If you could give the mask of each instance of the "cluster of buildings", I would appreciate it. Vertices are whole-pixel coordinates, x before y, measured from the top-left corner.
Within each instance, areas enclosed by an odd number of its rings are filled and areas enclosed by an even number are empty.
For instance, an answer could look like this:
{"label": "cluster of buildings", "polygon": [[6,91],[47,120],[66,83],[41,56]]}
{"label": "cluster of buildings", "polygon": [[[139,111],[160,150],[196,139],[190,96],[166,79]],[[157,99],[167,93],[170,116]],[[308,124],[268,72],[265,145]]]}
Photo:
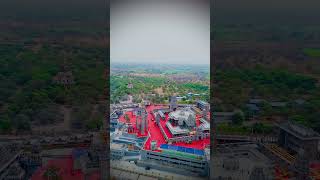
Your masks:
{"label": "cluster of buildings", "polygon": [[[210,106],[207,102],[199,101],[193,105],[179,105],[175,97],[171,97],[168,105],[140,104],[130,104],[112,105],[110,115],[110,152],[106,149],[108,141],[104,142],[99,133],[92,136],[88,146],[83,148],[74,148],[69,154],[55,156],[43,165],[43,158],[49,156],[40,152],[35,143],[27,144],[19,144],[31,148],[27,151],[23,151],[19,145],[12,143],[0,143],[0,179],[20,180],[28,177],[33,180],[54,177],[65,179],[108,179],[108,161],[111,167],[111,175],[116,178],[153,179],[163,178],[178,179],[205,179],[209,178],[215,180],[263,180],[296,178],[297,179],[320,179],[320,159],[319,148],[320,134],[308,128],[290,121],[276,124],[273,135],[276,141],[266,141],[262,138],[254,140],[248,139],[238,139],[230,137],[210,147]],[[58,143],[65,146],[78,142],[83,143],[87,142],[87,137],[66,139],[60,138],[50,142],[44,139],[38,141],[44,148]],[[219,113],[215,113],[213,117],[219,117]]]}
{"label": "cluster of buildings", "polygon": [[[319,134],[308,128],[292,122],[284,122],[276,125],[274,136],[272,141],[267,141],[263,138],[257,139],[244,138],[232,139],[232,137],[222,142],[210,149],[210,107],[208,103],[199,100],[195,105],[186,106],[177,104],[176,98],[172,97],[167,106],[159,105],[149,105],[115,111],[115,115],[111,118],[113,122],[116,122],[111,133],[111,159],[121,161],[134,162],[135,166],[147,169],[155,169],[165,172],[172,172],[178,174],[183,174],[193,177],[209,177],[215,180],[257,180],[286,179],[290,178],[307,179],[316,179],[320,177],[320,167],[318,146],[320,138]],[[234,115],[233,112],[226,114],[216,112],[212,116],[223,121],[230,119]],[[141,127],[139,113],[141,108],[146,121],[142,129]],[[122,117],[127,113],[131,120],[130,122],[124,121]],[[141,129],[145,132],[141,134]]]}
{"label": "cluster of buildings", "polygon": [[207,94],[203,93],[201,93],[201,94],[189,92],[190,93],[185,94],[187,95],[180,96],[176,96],[176,99],[179,100],[183,100],[184,99],[189,100],[193,98],[193,97],[198,98]]}
{"label": "cluster of buildings", "polygon": [[258,144],[249,142],[243,142],[239,143],[222,144],[216,147],[212,156],[211,162],[215,162],[211,164],[211,179],[216,180],[250,180],[269,180],[274,179],[272,161],[260,151],[260,148]]}
{"label": "cluster of buildings", "polygon": [[47,162],[40,165],[32,174],[30,178],[31,180],[54,179],[61,179],[76,180],[80,179],[97,180],[104,180],[108,179],[109,175],[105,170],[109,168],[108,164],[109,158],[109,154],[106,148],[106,142],[101,138],[101,134],[97,133],[92,137],[91,141],[88,146],[84,147],[76,146],[66,146],[60,148],[61,152],[56,152],[56,149],[42,151],[42,153],[38,152],[42,162],[46,159]]}
{"label": "cluster of buildings", "polygon": [[[247,102],[241,110],[245,112],[249,119],[257,119],[264,113],[262,113],[266,107],[271,110],[276,112],[280,112],[286,108],[291,107],[301,108],[302,107],[307,103],[305,100],[301,99],[297,99],[290,101],[274,101],[263,99],[256,98],[252,98],[247,101]],[[216,123],[228,123],[232,121],[232,118],[235,113],[235,109],[234,111],[214,112],[213,113],[213,119],[214,117]],[[272,118],[269,120],[281,120],[286,118],[285,114],[284,116],[279,115],[279,113],[274,113],[278,115],[276,115],[268,118]]]}
{"label": "cluster of buildings", "polygon": [[135,162],[136,166],[160,171],[186,175],[187,174],[193,177],[209,177],[210,143],[210,127],[209,104],[202,101],[195,105],[186,106],[177,104],[177,97],[171,97],[168,105],[157,105],[143,104],[138,107],[118,109],[111,113],[110,122],[111,123],[110,142],[111,159],[121,161]]}
{"label": "cluster of buildings", "polygon": [[297,179],[301,180],[312,179],[320,179],[320,165],[319,150],[320,134],[319,134],[311,129],[293,122],[287,121],[275,125],[273,137],[277,140],[272,142],[262,139],[253,141],[243,140],[228,139],[229,142],[219,143],[213,150],[211,167],[210,169],[211,179],[217,180],[224,179],[231,179],[244,180],[248,179],[252,180],[287,179]]}
{"label": "cluster of buildings", "polygon": [[[99,177],[103,177],[100,172],[106,172],[101,170],[100,167],[106,167],[101,165],[101,155],[108,155],[108,153],[101,153],[101,149],[107,145],[104,143],[96,143],[92,140],[99,139],[90,135],[75,134],[70,136],[50,137],[45,138],[31,136],[25,139],[27,137],[17,137],[4,140],[0,143],[0,179],[11,180],[20,180],[29,179],[33,180],[52,179],[58,178],[63,179],[83,179],[86,177],[96,177],[88,179],[99,179]],[[104,163],[108,161],[106,157]]]}
{"label": "cluster of buildings", "polygon": [[288,106],[300,107],[307,103],[306,102],[306,101],[302,99],[296,99],[292,101],[270,101],[263,99],[249,99],[249,100],[246,105],[246,107],[251,116],[255,117],[256,116],[261,112],[263,108],[261,108],[265,105],[269,106],[271,109],[276,110],[280,110],[283,108],[290,107]]}

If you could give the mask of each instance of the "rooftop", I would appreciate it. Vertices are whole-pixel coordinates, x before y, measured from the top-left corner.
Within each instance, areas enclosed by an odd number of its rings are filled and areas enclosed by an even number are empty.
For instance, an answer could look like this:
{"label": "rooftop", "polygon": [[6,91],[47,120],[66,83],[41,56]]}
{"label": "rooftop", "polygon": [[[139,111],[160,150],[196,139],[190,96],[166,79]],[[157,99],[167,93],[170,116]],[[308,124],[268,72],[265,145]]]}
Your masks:
{"label": "rooftop", "polygon": [[215,163],[212,165],[214,170],[214,179],[220,176],[223,178],[231,177],[233,179],[245,180],[249,179],[249,176],[255,167],[261,167],[266,175],[272,174],[273,169],[272,168],[272,163],[268,157],[267,157],[258,150],[258,145],[253,143],[238,143],[232,144],[221,145],[217,147],[215,152],[211,158],[213,158]]}
{"label": "rooftop", "polygon": [[119,150],[121,150],[125,148],[125,145],[124,144],[110,143],[110,149]]}
{"label": "rooftop", "polygon": [[204,154],[204,150],[199,150],[197,149],[184,147],[171,145],[165,144],[163,144],[159,147],[162,149],[175,151],[179,151],[180,152],[194,154],[204,156],[205,152]]}
{"label": "rooftop", "polygon": [[246,104],[247,108],[253,111],[258,111],[261,109],[255,104]]}
{"label": "rooftop", "polygon": [[288,122],[284,122],[277,124],[279,128],[280,128],[301,139],[308,140],[316,139],[320,139],[320,134],[316,132],[312,129],[301,125],[290,121],[286,121]]}
{"label": "rooftop", "polygon": [[199,128],[203,130],[210,130],[210,123],[204,119],[202,117],[200,120],[201,124],[200,124]]}
{"label": "rooftop", "polygon": [[167,122],[166,125],[172,134],[176,135],[179,134],[184,134],[189,133],[189,130],[187,129],[183,129],[179,127],[181,126],[177,126],[173,127],[170,122]]}
{"label": "rooftop", "polygon": [[199,100],[196,102],[204,105],[208,105],[210,104],[206,102],[201,100]]}
{"label": "rooftop", "polygon": [[195,113],[188,109],[180,109],[169,113],[169,116],[171,119],[178,120],[179,125],[183,125],[184,122],[187,126],[191,127],[195,126]]}

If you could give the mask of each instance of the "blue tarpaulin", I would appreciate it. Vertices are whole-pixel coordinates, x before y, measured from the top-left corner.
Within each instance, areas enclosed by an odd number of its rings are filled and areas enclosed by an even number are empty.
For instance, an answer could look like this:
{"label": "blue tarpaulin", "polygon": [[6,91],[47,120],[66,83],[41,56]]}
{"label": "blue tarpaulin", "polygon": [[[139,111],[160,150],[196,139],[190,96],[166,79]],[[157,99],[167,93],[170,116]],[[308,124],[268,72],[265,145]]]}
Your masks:
{"label": "blue tarpaulin", "polygon": [[193,149],[195,148],[190,148],[179,146],[170,145],[166,144],[164,144],[160,145],[161,150],[162,149],[165,149],[177,151],[187,153],[199,155],[203,156],[204,155],[204,151],[203,150]]}

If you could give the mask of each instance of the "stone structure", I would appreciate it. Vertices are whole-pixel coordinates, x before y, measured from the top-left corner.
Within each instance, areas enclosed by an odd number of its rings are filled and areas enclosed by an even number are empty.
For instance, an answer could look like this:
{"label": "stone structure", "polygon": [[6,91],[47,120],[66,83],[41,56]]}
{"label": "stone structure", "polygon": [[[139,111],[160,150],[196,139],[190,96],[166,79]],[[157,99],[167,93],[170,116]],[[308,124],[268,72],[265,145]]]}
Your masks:
{"label": "stone structure", "polygon": [[310,180],[309,173],[310,169],[309,168],[309,162],[308,158],[303,149],[301,149],[298,153],[298,155],[295,162],[294,163],[294,167],[297,174],[297,180]]}
{"label": "stone structure", "polygon": [[206,156],[205,150],[199,150],[191,148],[186,148],[174,146],[164,144],[160,146],[161,151],[157,151],[141,150],[141,159],[142,160],[138,161],[138,165],[150,167],[155,169],[166,170],[174,172],[178,172],[186,174],[190,173],[197,174],[201,176],[206,176],[208,172],[209,159]]}
{"label": "stone structure", "polygon": [[320,139],[320,135],[316,132],[311,129],[295,123],[288,121],[290,122],[285,122],[278,124],[279,129],[278,133],[278,144],[282,147],[286,149],[290,152],[297,153],[302,149],[306,154],[308,154],[307,158],[310,160],[316,160],[318,155],[318,144]]}
{"label": "stone structure", "polygon": [[170,102],[170,106],[169,104],[170,111],[175,111],[177,107],[177,101],[176,96],[171,96],[169,100]]}
{"label": "stone structure", "polygon": [[209,110],[210,108],[210,104],[204,101],[198,100],[196,104],[197,108],[201,109],[203,112],[204,109]]}
{"label": "stone structure", "polygon": [[195,118],[196,118],[194,113],[190,110],[186,109],[181,109],[183,110],[179,110],[169,113],[169,122],[170,120],[172,124],[176,126],[182,126],[186,127],[191,128],[196,126]]}

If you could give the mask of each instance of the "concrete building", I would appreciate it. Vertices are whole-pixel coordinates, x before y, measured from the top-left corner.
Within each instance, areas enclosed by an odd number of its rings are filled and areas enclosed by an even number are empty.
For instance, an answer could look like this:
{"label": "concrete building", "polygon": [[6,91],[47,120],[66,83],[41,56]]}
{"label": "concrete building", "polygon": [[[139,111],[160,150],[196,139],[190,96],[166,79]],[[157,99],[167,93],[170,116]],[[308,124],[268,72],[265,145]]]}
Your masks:
{"label": "concrete building", "polygon": [[165,123],[167,124],[166,125],[173,137],[184,136],[188,136],[190,131],[188,130],[190,129],[182,128],[179,126],[173,126],[169,121]]}
{"label": "concrete building", "polygon": [[205,150],[200,150],[192,148],[187,148],[185,147],[162,144],[158,151],[153,151],[145,150],[141,151],[141,161],[139,161],[140,165],[152,168],[157,169],[175,172],[186,174],[195,175],[206,176],[208,172],[209,164],[209,160],[206,156]]}
{"label": "concrete building", "polygon": [[154,115],[157,125],[158,124],[160,123],[161,117],[159,113],[155,112]]}
{"label": "concrete building", "polygon": [[170,104],[169,106],[170,110],[170,111],[174,111],[177,107],[177,101],[176,96],[171,96],[169,100]]}
{"label": "concrete building", "polygon": [[194,112],[188,109],[180,109],[169,113],[169,121],[175,126],[180,126],[184,127],[191,128],[196,126],[195,117],[195,116]]}
{"label": "concrete building", "polygon": [[202,110],[206,109],[207,110],[211,109],[210,108],[210,104],[204,101],[198,100],[196,104],[196,108],[197,107]]}
{"label": "concrete building", "polygon": [[215,123],[225,123],[232,122],[232,117],[234,116],[235,112],[213,112],[212,115],[213,120],[214,118]]}
{"label": "concrete building", "polygon": [[211,118],[208,118],[208,110],[207,109],[203,109],[202,112],[202,118],[206,120],[209,120]]}
{"label": "concrete building", "polygon": [[116,112],[117,111],[115,111],[111,113],[110,116],[110,131],[115,131],[116,127],[117,129],[119,125],[119,117]]}
{"label": "concrete building", "polygon": [[113,160],[122,159],[125,155],[125,148],[126,148],[124,144],[110,143],[110,158]]}
{"label": "concrete building", "polygon": [[314,160],[318,158],[318,151],[319,153],[318,147],[320,136],[319,134],[311,129],[295,123],[293,122],[287,121],[289,122],[285,122],[277,124],[278,128],[278,142],[279,146],[280,146],[293,153],[297,153],[302,149],[308,156],[309,160]]}
{"label": "concrete building", "polygon": [[165,113],[164,115],[163,111],[159,110],[158,113],[163,120],[165,119]]}
{"label": "concrete building", "polygon": [[270,180],[274,179],[272,162],[270,159],[260,152],[258,144],[253,143],[238,143],[234,144],[230,144],[220,145],[215,148],[213,154],[212,161],[216,163],[211,164],[210,179],[215,180],[246,180],[250,179],[259,180]]}
{"label": "concrete building", "polygon": [[142,134],[140,135],[144,135],[146,134],[147,126],[148,128],[147,117],[147,113],[145,109],[140,107],[135,109],[134,113],[136,117],[136,126],[135,126],[137,130]]}
{"label": "concrete building", "polygon": [[200,120],[201,123],[199,127],[197,128],[203,132],[205,132],[209,133],[210,131],[210,123],[206,120],[202,118]]}
{"label": "concrete building", "polygon": [[116,160],[135,161],[136,161],[141,158],[140,157],[140,152],[142,149],[146,139],[142,137],[140,138],[132,134],[122,133],[117,134],[113,133],[111,136],[110,151],[111,159]]}

